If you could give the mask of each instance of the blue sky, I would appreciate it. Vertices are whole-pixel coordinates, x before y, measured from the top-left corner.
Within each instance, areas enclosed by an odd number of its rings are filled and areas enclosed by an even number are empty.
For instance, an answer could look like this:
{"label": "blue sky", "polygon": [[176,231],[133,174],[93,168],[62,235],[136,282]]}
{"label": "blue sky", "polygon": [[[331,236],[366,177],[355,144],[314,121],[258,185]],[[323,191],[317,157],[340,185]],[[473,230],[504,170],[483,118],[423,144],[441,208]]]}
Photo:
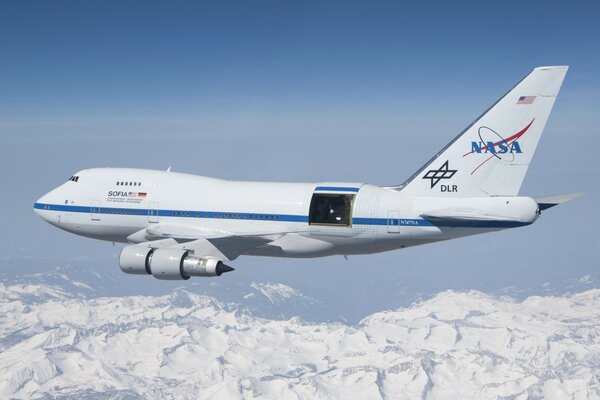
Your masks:
{"label": "blue sky", "polygon": [[230,179],[312,181],[363,181],[378,184],[399,184],[536,65],[569,64],[571,68],[523,188],[524,195],[585,191],[588,196],[550,211],[533,227],[373,256],[306,261],[242,258],[232,280],[274,279],[316,293],[364,293],[364,303],[390,308],[404,301],[393,292],[425,293],[446,288],[497,290],[510,286],[534,291],[546,282],[564,282],[588,275],[598,276],[598,163],[594,149],[599,121],[600,4],[596,2],[366,2],[66,2],[15,2],[0,3],[0,178],[5,188],[3,204],[9,208],[1,235],[5,261],[15,258],[82,260],[90,268],[117,268],[116,250],[112,245],[67,235],[36,219],[30,207],[37,198],[82,168],[104,166],[164,168]]}
{"label": "blue sky", "polygon": [[571,90],[588,91],[599,57],[597,20],[600,8],[596,2],[584,2],[574,5],[561,2],[498,2],[484,5],[479,2],[421,2],[407,5],[400,2],[318,2],[312,3],[270,2],[57,2],[10,2],[2,4],[0,19],[0,44],[3,55],[0,66],[0,101],[5,114],[27,116],[45,112],[70,118],[75,113],[84,119],[101,113],[145,117],[178,118],[268,110],[273,118],[345,116],[356,113],[364,117],[383,111],[391,113],[416,103],[424,111],[440,102],[452,111],[447,99],[460,98],[465,108],[465,87],[482,96],[497,96],[495,82],[502,88],[539,64],[571,64],[577,73],[569,77]]}

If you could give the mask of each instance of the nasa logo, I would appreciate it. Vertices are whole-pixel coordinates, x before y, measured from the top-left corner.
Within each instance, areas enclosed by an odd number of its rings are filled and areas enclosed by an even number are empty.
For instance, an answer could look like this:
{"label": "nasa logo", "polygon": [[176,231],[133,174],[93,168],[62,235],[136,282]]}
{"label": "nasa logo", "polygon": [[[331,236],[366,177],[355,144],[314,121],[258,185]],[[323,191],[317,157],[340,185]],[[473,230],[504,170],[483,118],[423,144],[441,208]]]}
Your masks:
{"label": "nasa logo", "polygon": [[510,143],[503,141],[495,143],[491,141],[485,142],[472,142],[472,152],[479,153],[503,154],[508,153],[522,153],[522,151],[519,142],[515,140],[514,142]]}
{"label": "nasa logo", "polygon": [[471,141],[471,148],[469,152],[463,155],[463,158],[473,154],[484,154],[489,156],[479,164],[472,170],[471,175],[475,173],[478,169],[486,163],[494,158],[505,163],[509,163],[515,160],[516,155],[523,153],[523,149],[519,141],[529,129],[535,120],[535,117],[531,122],[518,132],[506,138],[494,130],[486,126],[480,126],[478,129],[478,136],[479,140]]}

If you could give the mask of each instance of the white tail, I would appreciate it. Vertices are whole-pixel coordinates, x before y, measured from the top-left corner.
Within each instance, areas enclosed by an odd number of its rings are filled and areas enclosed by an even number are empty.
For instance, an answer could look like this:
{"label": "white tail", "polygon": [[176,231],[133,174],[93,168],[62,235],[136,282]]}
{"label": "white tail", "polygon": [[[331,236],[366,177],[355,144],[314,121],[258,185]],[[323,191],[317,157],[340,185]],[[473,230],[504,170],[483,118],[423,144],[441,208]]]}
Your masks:
{"label": "white tail", "polygon": [[402,185],[396,188],[404,193],[422,196],[474,197],[485,196],[513,196],[518,194],[528,168],[569,66],[537,67],[483,114]]}

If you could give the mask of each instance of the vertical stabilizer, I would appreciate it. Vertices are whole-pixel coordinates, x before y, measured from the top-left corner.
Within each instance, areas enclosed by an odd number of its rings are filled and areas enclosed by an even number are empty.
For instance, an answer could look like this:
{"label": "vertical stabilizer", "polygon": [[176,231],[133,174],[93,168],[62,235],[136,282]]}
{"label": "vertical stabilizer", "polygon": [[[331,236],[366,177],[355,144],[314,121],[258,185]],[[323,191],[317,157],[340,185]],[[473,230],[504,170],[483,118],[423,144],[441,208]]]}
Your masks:
{"label": "vertical stabilizer", "polygon": [[518,194],[528,168],[569,66],[537,67],[469,126],[416,173],[403,185],[395,189],[411,195],[445,197],[513,196]]}

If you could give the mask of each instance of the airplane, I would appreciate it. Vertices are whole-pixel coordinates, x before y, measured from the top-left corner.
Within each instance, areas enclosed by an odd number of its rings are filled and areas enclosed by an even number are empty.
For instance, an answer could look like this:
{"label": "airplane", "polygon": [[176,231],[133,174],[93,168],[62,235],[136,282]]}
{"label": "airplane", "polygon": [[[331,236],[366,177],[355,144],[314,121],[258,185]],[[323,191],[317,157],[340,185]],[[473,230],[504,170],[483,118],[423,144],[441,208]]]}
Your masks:
{"label": "airplane", "polygon": [[580,196],[582,192],[537,198],[519,196],[520,188],[569,66],[536,67],[401,185],[381,187],[364,183],[347,182],[292,183],[231,181],[168,171],[122,168],[96,168],[79,171],[66,182],[35,201],[34,211],[47,222],[65,231],[91,238],[128,244],[121,250],[119,261],[121,271],[131,274],[150,275],[163,280],[186,280],[193,276],[212,277],[234,270],[227,264],[242,255],[303,258],[376,253],[484,233],[530,225],[538,219],[542,211]]}

